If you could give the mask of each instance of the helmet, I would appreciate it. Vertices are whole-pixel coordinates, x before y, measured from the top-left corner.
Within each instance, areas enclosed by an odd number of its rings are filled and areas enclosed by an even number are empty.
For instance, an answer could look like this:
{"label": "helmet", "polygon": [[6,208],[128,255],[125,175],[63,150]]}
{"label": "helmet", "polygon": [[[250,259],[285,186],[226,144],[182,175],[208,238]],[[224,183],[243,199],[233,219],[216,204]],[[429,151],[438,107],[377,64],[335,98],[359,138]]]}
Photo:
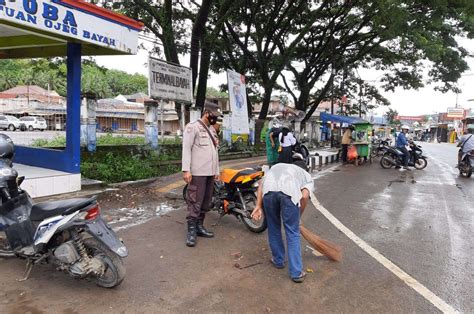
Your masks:
{"label": "helmet", "polygon": [[308,171],[308,167],[305,160],[304,159],[303,155],[300,153],[294,153],[292,156],[293,161],[292,164],[298,166],[306,171]]}
{"label": "helmet", "polygon": [[292,157],[293,161],[302,160],[304,160],[304,158],[302,154],[300,153],[294,152],[296,153],[293,153]]}
{"label": "helmet", "polygon": [[400,128],[403,130],[404,129],[408,130],[411,128],[409,126],[405,125],[404,125]]}
{"label": "helmet", "polygon": [[13,142],[10,137],[4,134],[0,134],[0,159],[3,159],[12,160],[14,155],[14,146]]}

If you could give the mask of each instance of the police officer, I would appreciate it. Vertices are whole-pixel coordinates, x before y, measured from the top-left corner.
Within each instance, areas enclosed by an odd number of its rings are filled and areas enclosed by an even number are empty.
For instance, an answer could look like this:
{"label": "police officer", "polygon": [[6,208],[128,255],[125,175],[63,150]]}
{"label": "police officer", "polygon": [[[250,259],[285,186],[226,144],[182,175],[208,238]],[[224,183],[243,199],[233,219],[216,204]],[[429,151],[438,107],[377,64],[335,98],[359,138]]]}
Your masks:
{"label": "police officer", "polygon": [[188,185],[186,200],[188,208],[187,222],[188,228],[186,243],[187,247],[194,247],[196,244],[196,236],[211,238],[215,235],[204,228],[203,223],[205,216],[205,212],[209,210],[214,187],[214,180],[219,177],[218,142],[217,135],[215,130],[212,126],[216,124],[218,117],[222,115],[219,111],[219,106],[206,101],[201,119],[187,125],[183,136],[182,165],[183,179]]}

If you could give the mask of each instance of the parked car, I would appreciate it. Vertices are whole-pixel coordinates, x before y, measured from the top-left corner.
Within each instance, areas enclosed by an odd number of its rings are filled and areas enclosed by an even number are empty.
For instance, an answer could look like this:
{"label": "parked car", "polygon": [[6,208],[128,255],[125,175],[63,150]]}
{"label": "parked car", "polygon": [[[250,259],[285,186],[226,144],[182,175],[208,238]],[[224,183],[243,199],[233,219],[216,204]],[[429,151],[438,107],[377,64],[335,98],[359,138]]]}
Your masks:
{"label": "parked car", "polygon": [[45,119],[41,117],[31,116],[20,117],[20,121],[24,122],[26,126],[29,131],[38,130],[43,131],[47,128],[47,124]]}
{"label": "parked car", "polygon": [[26,129],[26,124],[17,118],[13,116],[7,115],[0,115],[0,129],[12,131],[19,129],[23,131],[27,130]]}

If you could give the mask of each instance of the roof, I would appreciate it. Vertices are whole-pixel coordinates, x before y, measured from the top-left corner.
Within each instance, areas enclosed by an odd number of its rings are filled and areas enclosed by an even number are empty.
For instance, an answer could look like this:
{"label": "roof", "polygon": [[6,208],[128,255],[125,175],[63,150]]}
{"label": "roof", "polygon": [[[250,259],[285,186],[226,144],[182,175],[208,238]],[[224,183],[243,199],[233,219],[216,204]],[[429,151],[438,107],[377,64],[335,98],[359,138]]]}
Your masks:
{"label": "roof", "polygon": [[150,97],[146,94],[141,92],[140,93],[136,93],[131,95],[120,95],[126,98],[127,99],[147,99]]}
{"label": "roof", "polygon": [[320,115],[320,119],[324,122],[330,121],[333,122],[343,123],[354,124],[369,124],[371,123],[363,119],[356,117],[347,116],[333,115],[329,114],[323,111]]}
{"label": "roof", "polygon": [[[143,24],[120,14],[89,3],[84,0],[34,0],[36,9],[32,10],[29,6],[30,1],[2,1],[0,7],[0,58],[28,58],[66,56],[68,51],[68,43],[76,43],[81,44],[80,54],[85,55],[102,55],[135,54],[138,48],[138,34],[143,28]],[[79,46],[75,46],[76,53]]]}
{"label": "roof", "polygon": [[[19,85],[17,86],[9,89],[2,92],[0,93],[3,94],[24,95],[28,94],[31,95],[35,95],[48,96],[48,92],[48,91],[39,86],[35,85],[26,86],[24,85]],[[59,96],[56,92],[52,91],[49,94],[50,96],[55,97]]]}

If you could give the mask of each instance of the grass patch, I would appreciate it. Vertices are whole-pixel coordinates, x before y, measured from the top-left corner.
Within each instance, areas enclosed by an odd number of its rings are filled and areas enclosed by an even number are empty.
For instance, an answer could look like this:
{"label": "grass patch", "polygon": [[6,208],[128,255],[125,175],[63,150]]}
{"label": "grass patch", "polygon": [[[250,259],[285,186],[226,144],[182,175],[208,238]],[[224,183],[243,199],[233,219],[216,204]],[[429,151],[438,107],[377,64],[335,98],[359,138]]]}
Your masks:
{"label": "grass patch", "polygon": [[103,181],[107,183],[112,183],[137,180],[161,176],[169,175],[180,171],[180,165],[159,165],[159,161],[173,159],[165,154],[145,149],[143,149],[139,154],[135,153],[118,153],[110,152],[99,157],[92,156],[81,163],[81,173],[84,177]]}
{"label": "grass patch", "polygon": [[[144,136],[131,136],[115,135],[115,136],[110,133],[98,136],[96,144],[97,146],[116,145],[145,145],[145,140]],[[52,148],[57,147],[65,147],[66,143],[66,137],[61,135],[57,135],[54,139],[49,140],[43,139],[37,139],[33,140],[31,146],[36,147],[48,147]],[[174,138],[165,138],[163,142],[158,142],[163,145],[171,145],[180,144],[183,142],[179,136]]]}

